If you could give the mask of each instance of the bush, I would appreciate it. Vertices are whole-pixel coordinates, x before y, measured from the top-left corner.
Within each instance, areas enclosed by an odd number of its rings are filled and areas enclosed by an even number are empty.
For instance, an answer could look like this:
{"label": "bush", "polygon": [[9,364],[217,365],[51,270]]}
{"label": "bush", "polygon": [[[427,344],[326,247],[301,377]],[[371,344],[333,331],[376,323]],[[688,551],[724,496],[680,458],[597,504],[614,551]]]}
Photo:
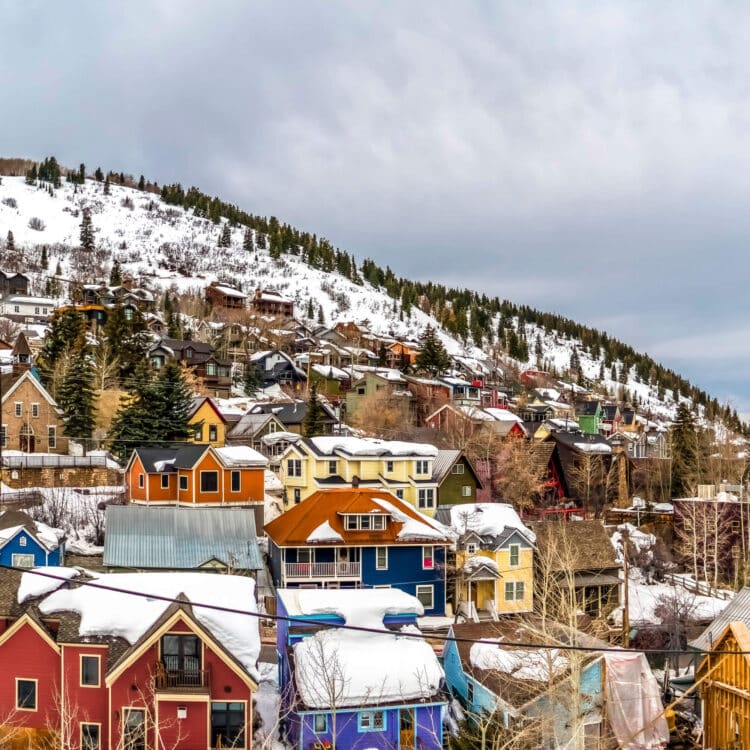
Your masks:
{"label": "bush", "polygon": [[33,230],[38,231],[43,231],[45,228],[45,224],[40,218],[36,217],[31,217],[28,223],[28,227]]}
{"label": "bush", "polygon": [[17,208],[17,203],[16,199],[11,197],[7,197],[2,200],[2,203],[7,206],[11,208]]}
{"label": "bush", "polygon": [[127,196],[121,200],[121,206],[130,210],[134,210],[134,204],[132,200],[129,196]]}

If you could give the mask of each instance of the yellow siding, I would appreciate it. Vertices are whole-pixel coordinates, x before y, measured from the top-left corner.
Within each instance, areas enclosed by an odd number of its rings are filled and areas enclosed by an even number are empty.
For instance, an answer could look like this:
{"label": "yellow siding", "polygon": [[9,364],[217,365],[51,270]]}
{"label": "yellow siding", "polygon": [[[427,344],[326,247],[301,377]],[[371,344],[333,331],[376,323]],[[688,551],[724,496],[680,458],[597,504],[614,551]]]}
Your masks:
{"label": "yellow siding", "polygon": [[[223,447],[225,444],[225,425],[218,416],[213,408],[205,401],[189,421],[191,428],[191,434],[188,438],[189,442],[210,444],[214,447]],[[195,435],[193,425],[197,425],[203,421],[201,440],[197,440]],[[210,430],[211,426],[216,426],[216,440],[209,441]]]}

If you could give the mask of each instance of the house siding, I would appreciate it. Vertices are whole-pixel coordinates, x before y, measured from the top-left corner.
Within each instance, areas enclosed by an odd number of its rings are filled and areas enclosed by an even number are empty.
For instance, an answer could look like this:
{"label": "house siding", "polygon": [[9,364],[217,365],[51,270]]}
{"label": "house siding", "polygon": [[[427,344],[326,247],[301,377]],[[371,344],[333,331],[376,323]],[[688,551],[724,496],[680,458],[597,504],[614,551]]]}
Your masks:
{"label": "house siding", "polygon": [[[12,566],[13,555],[18,554],[34,554],[34,566],[57,566],[61,565],[62,549],[59,547],[54,550],[49,552],[41,545],[25,530],[20,530],[4,545],[0,549],[0,565],[7,566]],[[26,540],[25,545],[22,545],[22,539]]]}

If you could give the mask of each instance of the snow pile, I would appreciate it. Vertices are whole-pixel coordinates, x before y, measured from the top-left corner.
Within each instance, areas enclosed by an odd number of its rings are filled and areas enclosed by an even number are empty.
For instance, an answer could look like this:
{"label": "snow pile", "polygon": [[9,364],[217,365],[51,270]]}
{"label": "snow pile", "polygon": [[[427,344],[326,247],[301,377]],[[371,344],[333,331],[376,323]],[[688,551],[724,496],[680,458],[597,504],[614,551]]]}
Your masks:
{"label": "snow pile", "polygon": [[279,596],[283,598],[287,612],[291,615],[309,615],[332,614],[340,616],[348,623],[361,622],[369,616],[376,629],[382,629],[384,615],[410,614],[421,616],[424,612],[423,604],[413,596],[399,589],[279,589]]}
{"label": "snow pile", "polygon": [[249,465],[256,466],[267,466],[268,464],[266,457],[248,446],[240,445],[215,448],[217,454],[226,466],[245,466]]}
{"label": "snow pile", "polygon": [[480,536],[499,536],[506,528],[515,529],[533,544],[536,540],[535,534],[523,523],[515,509],[510,504],[492,503],[478,503],[476,504],[463,504],[451,507],[451,527],[457,534],[462,535],[468,532],[472,532]]}
{"label": "snow pile", "polygon": [[374,502],[390,513],[394,521],[401,523],[402,527],[397,536],[398,540],[423,539],[430,539],[446,541],[452,537],[452,531],[440,523],[409,507],[411,515],[398,508],[392,501],[381,498],[373,498]]}
{"label": "snow pile", "polygon": [[[393,701],[405,702],[429,699],[437,693],[444,678],[443,671],[431,646],[422,639],[388,634],[363,633],[332,628],[318,632],[294,645],[295,672],[298,689],[303,702],[307,707],[321,709],[381,704]],[[343,615],[347,625],[383,629],[383,618],[391,608],[374,598],[368,603],[360,596],[354,605],[347,602],[349,592],[343,591],[335,592],[342,598],[336,603],[337,614]],[[390,594],[392,590],[372,590],[366,594]],[[415,601],[411,608],[422,607],[415,598],[400,592],[404,596]],[[305,595],[325,593],[305,591]],[[389,597],[384,597],[386,605]]]}
{"label": "snow pile", "polygon": [[656,544],[656,539],[655,535],[647,533],[641,531],[630,523],[625,523],[619,525],[611,537],[611,542],[615,550],[617,562],[623,562],[623,534],[627,537],[629,545],[639,553],[646,553],[649,562],[653,557],[653,549]]}
{"label": "snow pile", "polygon": [[279,492],[283,491],[283,484],[276,474],[273,471],[266,469],[264,473],[264,488],[266,492]]}
{"label": "snow pile", "polygon": [[612,451],[611,446],[605,443],[597,443],[577,442],[573,444],[575,448],[583,452],[589,453],[610,454]]}
{"label": "snow pile", "polygon": [[505,673],[516,679],[548,682],[566,671],[569,665],[569,660],[557,649],[537,649],[533,650],[519,649],[508,649],[500,640],[486,639],[472,645],[470,651],[470,662],[474,668],[484,670],[491,670]]}
{"label": "snow pile", "polygon": [[344,540],[342,536],[330,526],[329,522],[326,520],[314,529],[306,539],[307,543],[326,542],[343,542]]}
{"label": "snow pile", "polygon": [[467,558],[464,563],[463,568],[465,572],[470,573],[480,567],[487,567],[499,573],[499,568],[498,563],[493,559],[485,556],[478,555]]}
{"label": "snow pile", "polygon": [[[72,610],[80,615],[79,636],[120,636],[132,645],[142,637],[170,605],[171,601],[149,598],[150,595],[174,599],[183,594],[190,602],[234,608],[256,613],[254,580],[248,577],[228,575],[208,575],[201,573],[127,573],[98,575],[92,585],[60,589],[55,590],[40,603],[40,610],[46,614]],[[220,644],[235,656],[251,676],[256,676],[256,665],[260,650],[260,642],[257,618],[253,616],[209,609],[193,604],[193,612],[198,621],[212,633]],[[25,572],[19,590],[19,598],[29,590],[39,590],[39,584],[26,578],[39,578]],[[136,595],[97,588],[96,584],[136,592],[143,595]],[[74,577],[80,572],[74,569],[55,568],[65,576]]]}
{"label": "snow pile", "polygon": [[373,438],[339,437],[326,436],[309,438],[318,451],[325,455],[331,455],[336,451],[355,456],[378,456],[382,455],[405,456],[420,456],[433,457],[437,455],[438,450],[435,446],[428,444],[397,441],[389,441]]}
{"label": "snow pile", "polygon": [[45,595],[56,590],[68,580],[78,577],[81,573],[80,569],[53,566],[32,568],[32,571],[26,572],[22,575],[17,594],[17,599],[20,605],[27,600]]}

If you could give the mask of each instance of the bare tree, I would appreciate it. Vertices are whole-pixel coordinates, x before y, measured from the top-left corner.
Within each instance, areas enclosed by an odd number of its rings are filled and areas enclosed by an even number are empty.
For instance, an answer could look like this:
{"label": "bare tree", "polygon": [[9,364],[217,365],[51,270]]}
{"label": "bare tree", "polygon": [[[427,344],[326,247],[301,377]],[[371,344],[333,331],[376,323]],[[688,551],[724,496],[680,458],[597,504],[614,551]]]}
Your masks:
{"label": "bare tree", "polygon": [[544,489],[544,478],[539,469],[537,457],[535,453],[536,446],[532,442],[521,439],[510,438],[503,443],[497,455],[497,470],[494,483],[494,487],[502,500],[520,510],[531,508]]}
{"label": "bare tree", "polygon": [[372,436],[387,439],[397,439],[401,437],[408,437],[413,423],[408,398],[394,396],[383,391],[372,394],[361,399],[351,420],[352,424]]}

